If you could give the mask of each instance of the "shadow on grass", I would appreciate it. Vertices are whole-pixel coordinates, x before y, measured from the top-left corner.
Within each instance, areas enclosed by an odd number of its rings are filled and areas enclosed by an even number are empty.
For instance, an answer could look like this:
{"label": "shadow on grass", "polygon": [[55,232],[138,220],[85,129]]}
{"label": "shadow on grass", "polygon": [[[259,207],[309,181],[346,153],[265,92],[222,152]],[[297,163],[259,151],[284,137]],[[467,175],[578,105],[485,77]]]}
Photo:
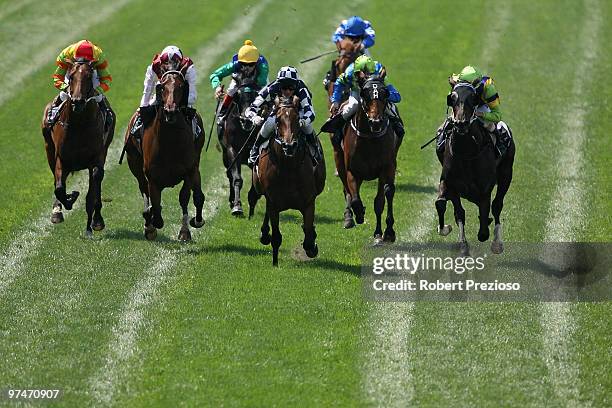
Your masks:
{"label": "shadow on grass", "polygon": [[[106,237],[113,240],[119,240],[123,239],[127,240],[142,241],[146,242],[147,241],[142,230],[117,229],[108,233]],[[163,229],[161,230],[157,230],[158,234],[154,242],[171,243],[176,243],[179,241],[173,236],[168,236],[167,233],[169,230]]]}
{"label": "shadow on grass", "polygon": [[411,183],[397,183],[396,186],[396,191],[408,192],[428,194],[435,194],[437,191],[434,186],[427,186],[419,185]]}
{"label": "shadow on grass", "polygon": [[[340,217],[336,218],[329,217],[324,215],[315,214],[315,224],[337,224],[341,225],[342,221],[343,221]],[[284,212],[279,215],[280,222],[293,222],[301,224],[302,222],[302,218],[301,214],[297,213],[288,213]]]}

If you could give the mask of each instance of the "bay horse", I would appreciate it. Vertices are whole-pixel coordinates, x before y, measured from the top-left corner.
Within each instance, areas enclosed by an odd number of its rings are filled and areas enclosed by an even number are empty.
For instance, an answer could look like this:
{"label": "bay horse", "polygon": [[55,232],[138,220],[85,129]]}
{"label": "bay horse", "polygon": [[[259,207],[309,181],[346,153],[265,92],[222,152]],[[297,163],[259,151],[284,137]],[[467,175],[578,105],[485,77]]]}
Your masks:
{"label": "bay horse", "polygon": [[93,230],[100,231],[106,227],[101,212],[102,205],[101,194],[101,186],[104,175],[104,168],[108,149],[114,136],[114,123],[105,130],[105,116],[99,106],[102,96],[96,94],[93,83],[94,62],[80,59],[73,61],[67,61],[69,65],[68,76],[70,78],[65,100],[59,106],[58,118],[49,131],[47,124],[49,109],[53,108],[53,101],[46,105],[43,115],[42,125],[46,154],[49,166],[54,175],[55,197],[51,219],[52,223],[63,223],[62,207],[70,211],[79,195],[79,191],[66,192],[66,181],[69,174],[77,170],[89,169],[89,182],[86,202],[87,222],[85,232],[86,237],[93,237]]}
{"label": "bay horse", "polygon": [[[482,242],[489,239],[489,224],[493,221],[489,216],[491,208],[495,220],[494,239],[491,245],[492,252],[498,254],[503,252],[502,229],[500,218],[504,197],[511,184],[515,151],[514,142],[511,138],[510,146],[502,157],[496,159],[492,139],[475,113],[480,101],[475,89],[471,84],[461,82],[456,84],[447,99],[448,106],[452,107],[451,129],[445,143],[444,153],[441,158],[442,170],[439,187],[439,193],[435,203],[439,220],[438,233],[444,237],[451,232],[451,226],[443,224],[447,200],[451,200],[454,208],[454,215],[459,231],[459,241],[462,253],[466,255],[470,252],[464,231],[465,221],[465,212],[460,199],[465,198],[479,206],[480,226],[477,239]],[[491,193],[496,184],[497,186],[496,194],[491,207]]]}
{"label": "bay horse", "polygon": [[[332,63],[329,77],[329,82],[326,87],[328,95],[328,109],[331,105],[331,98],[334,88],[334,83],[341,74],[345,72],[349,65],[354,62],[357,57],[361,54],[361,40],[353,38],[346,37],[336,43],[338,54],[337,58]],[[344,156],[341,145],[333,143],[333,133],[329,133],[336,167],[336,174],[342,179],[346,179],[344,160]],[[345,219],[344,228],[351,228],[355,225],[351,218],[347,217],[351,210],[347,207],[345,210]],[[351,90],[347,88],[342,98],[341,103],[347,100]],[[343,189],[343,199],[345,199],[348,193],[347,189]]]}
{"label": "bay horse", "polygon": [[[345,226],[353,224],[353,212],[357,224],[364,223],[365,209],[360,196],[360,186],[364,180],[378,180],[378,188],[374,203],[374,209],[376,216],[376,227],[374,233],[375,244],[395,241],[396,235],[394,230],[393,201],[395,190],[395,181],[397,150],[396,136],[392,128],[386,109],[390,93],[384,83],[384,78],[377,75],[366,76],[361,72],[357,78],[360,85],[360,99],[357,111],[344,130],[343,141],[342,161],[337,161],[338,165],[343,165],[339,170],[339,175],[343,183],[346,199]],[[386,199],[387,205],[386,228],[383,235],[381,223],[381,218]]]}
{"label": "bay horse", "polygon": [[[243,152],[249,152],[255,141],[255,137],[251,137],[258,131],[257,127],[245,115],[246,110],[256,98],[257,94],[256,85],[254,81],[241,83],[238,88],[236,95],[228,111],[221,145],[223,150],[222,155],[224,165],[226,169],[226,173],[229,183],[229,205],[231,210],[231,214],[235,216],[243,216],[243,210],[240,195],[241,189],[243,185],[243,180],[241,174],[241,165],[247,165],[248,155]],[[236,157],[240,151],[240,158]]]}
{"label": "bay horse", "polygon": [[[183,105],[189,88],[184,76],[187,66],[181,71],[168,71],[163,74],[156,89],[160,103],[156,105],[155,117],[150,125],[143,131],[142,146],[130,131],[137,113],[134,114],[126,131],[125,149],[130,170],[137,180],[144,204],[143,215],[144,221],[144,234],[147,240],[155,240],[158,230],[164,226],[161,210],[161,194],[164,188],[173,187],[183,181],[179,194],[179,200],[182,211],[182,222],[178,237],[180,241],[191,241],[190,225],[197,229],[204,225],[202,210],[205,198],[201,188],[201,180],[199,168],[201,151],[204,145],[204,135],[194,140],[191,122],[186,118]],[[196,217],[189,218],[188,206],[192,190],[194,204],[196,208]],[[198,125],[203,129],[201,117],[197,115]]]}
{"label": "bay horse", "polygon": [[[262,152],[257,166],[252,173],[252,178],[255,189],[249,192],[249,219],[253,214],[259,196],[264,195],[266,199],[266,210],[261,229],[260,242],[264,245],[272,244],[274,266],[278,266],[278,254],[282,241],[282,235],[279,228],[279,213],[289,209],[299,210],[303,218],[304,241],[302,245],[308,257],[313,258],[318,254],[314,221],[316,197],[322,192],[325,184],[325,163],[323,157],[314,169],[304,135],[299,131],[299,98],[295,95],[291,98],[275,98],[274,105],[276,120],[276,131],[274,137],[270,139],[267,152]],[[273,230],[270,237],[270,222]]]}

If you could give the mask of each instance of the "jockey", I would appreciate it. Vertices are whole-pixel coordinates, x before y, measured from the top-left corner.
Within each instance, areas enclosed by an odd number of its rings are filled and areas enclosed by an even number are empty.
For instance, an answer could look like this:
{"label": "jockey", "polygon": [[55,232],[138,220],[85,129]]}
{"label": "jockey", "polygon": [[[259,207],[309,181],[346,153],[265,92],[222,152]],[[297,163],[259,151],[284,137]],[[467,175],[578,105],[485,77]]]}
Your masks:
{"label": "jockey", "polygon": [[[503,155],[509,145],[511,134],[506,125],[501,119],[502,115],[500,108],[500,99],[492,78],[484,75],[478,68],[468,65],[458,74],[452,74],[449,78],[449,83],[451,87],[451,91],[457,83],[462,82],[469,83],[474,87],[479,98],[479,103],[475,111],[475,115],[479,119],[494,141],[496,152],[499,156]],[[436,150],[439,157],[441,158],[443,154],[446,136],[451,124],[450,118],[446,118],[443,124],[438,128],[437,135],[438,137]]]}
{"label": "jockey", "polygon": [[69,95],[66,91],[69,86],[69,75],[67,78],[67,72],[72,62],[78,60],[95,61],[92,81],[96,92],[102,96],[99,106],[105,117],[105,131],[111,128],[115,120],[115,114],[106,99],[105,94],[110,88],[112,78],[108,70],[108,63],[103,52],[99,47],[87,40],[80,40],[62,50],[56,59],[56,63],[57,67],[55,72],[52,76],[55,87],[60,90],[60,94],[54,99],[51,109],[49,109],[47,121],[47,129],[51,129],[57,119],[60,103],[68,99]]}
{"label": "jockey", "polygon": [[220,139],[223,133],[223,123],[234,96],[242,82],[249,81],[255,84],[257,91],[267,85],[268,81],[269,64],[263,55],[261,55],[251,40],[246,40],[243,45],[228,63],[217,68],[209,77],[211,85],[215,92],[215,98],[219,99],[223,94],[223,90],[222,79],[231,75],[232,79],[222,102],[217,117],[218,133]]}
{"label": "jockey", "polygon": [[131,133],[135,134],[140,130],[144,130],[156,116],[156,106],[161,102],[157,99],[160,98],[156,92],[156,87],[159,83],[164,73],[168,71],[181,71],[187,67],[184,74],[184,77],[188,85],[188,92],[185,104],[185,115],[188,121],[191,122],[194,135],[196,138],[202,132],[197,123],[195,104],[197,98],[196,81],[196,70],[192,60],[184,56],[181,50],[177,46],[169,45],[162,50],[160,54],[156,54],[153,59],[151,64],[147,66],[145,76],[143,93],[138,111],[139,113],[135,121]]}
{"label": "jockey", "polygon": [[[384,80],[389,79],[386,75],[386,70],[382,64],[366,55],[361,55],[352,64],[347,67],[346,71],[339,76],[334,85],[333,93],[330,99],[332,103],[330,109],[332,116],[323,126],[324,131],[328,131],[335,132],[331,142],[336,146],[339,146],[342,139],[342,132],[345,124],[357,111],[360,98],[360,90],[358,81],[356,80],[361,74],[370,75],[378,75]],[[398,139],[398,147],[401,142],[405,133],[402,120],[395,104],[401,102],[401,96],[391,83],[386,85],[389,92],[388,104],[386,111],[389,116],[393,129]],[[343,106],[342,111],[338,114],[343,91],[347,85],[352,90],[347,102]]]}
{"label": "jockey", "polygon": [[312,125],[315,118],[315,114],[311,100],[312,96],[304,82],[299,79],[297,70],[293,67],[289,66],[284,66],[279,71],[276,80],[261,90],[256,98],[246,112],[246,115],[256,126],[263,125],[253,147],[250,152],[248,163],[250,167],[254,166],[258,159],[260,146],[270,137],[271,133],[275,131],[276,123],[276,117],[274,111],[265,119],[259,116],[263,103],[272,101],[277,97],[292,97],[296,94],[299,98],[299,118],[300,130],[305,136],[315,165],[321,161],[322,157]]}
{"label": "jockey", "polygon": [[[367,49],[373,46],[375,42],[375,32],[369,21],[365,20],[358,16],[353,16],[348,19],[343,20],[332,35],[332,42],[338,47],[340,41],[344,38],[348,38],[355,42],[361,42],[360,53],[362,54],[371,55]],[[331,71],[328,71],[323,83],[326,90],[331,80]]]}

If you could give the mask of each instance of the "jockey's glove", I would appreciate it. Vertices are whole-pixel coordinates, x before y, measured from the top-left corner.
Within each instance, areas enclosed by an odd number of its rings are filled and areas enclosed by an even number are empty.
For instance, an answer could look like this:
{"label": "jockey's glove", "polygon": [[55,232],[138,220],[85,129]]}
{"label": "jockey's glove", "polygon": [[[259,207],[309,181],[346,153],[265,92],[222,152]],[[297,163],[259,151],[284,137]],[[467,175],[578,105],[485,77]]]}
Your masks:
{"label": "jockey's glove", "polygon": [[259,126],[264,122],[264,118],[260,116],[256,115],[252,118],[252,122],[257,126]]}

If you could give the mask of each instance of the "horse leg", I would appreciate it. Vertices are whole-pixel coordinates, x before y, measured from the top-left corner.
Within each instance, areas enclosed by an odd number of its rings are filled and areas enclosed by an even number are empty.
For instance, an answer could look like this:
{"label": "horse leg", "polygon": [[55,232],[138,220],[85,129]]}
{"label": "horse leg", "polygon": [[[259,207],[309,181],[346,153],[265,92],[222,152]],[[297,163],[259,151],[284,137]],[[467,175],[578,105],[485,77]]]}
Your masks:
{"label": "horse leg", "polygon": [[491,207],[490,193],[485,195],[479,202],[479,216],[480,226],[478,234],[478,239],[480,242],[484,242],[488,240],[490,234],[489,229],[489,225],[492,220],[489,216]]}
{"label": "horse leg", "polygon": [[241,189],[243,185],[243,180],[241,176],[240,163],[236,162],[231,170],[233,179],[234,200],[233,205],[231,212],[233,216],[239,217],[243,216],[243,211],[241,203],[240,196]]}
{"label": "horse leg", "polygon": [[151,223],[155,228],[160,229],[164,227],[164,221],[161,214],[161,191],[153,182],[149,180],[148,185],[149,196],[151,207]]}
{"label": "horse leg", "polygon": [[343,191],[345,200],[344,221],[343,228],[348,229],[353,228],[355,224],[353,217],[353,212],[351,209],[351,198],[348,187],[347,182],[347,176],[345,167],[344,154],[343,150],[333,145],[333,150],[334,158],[336,165],[337,173],[343,185]]}
{"label": "horse leg", "polygon": [[262,224],[260,232],[260,242],[261,244],[266,245],[270,244],[271,240],[269,222],[269,215],[267,205],[266,206],[266,210]]}
{"label": "horse leg", "polygon": [[382,178],[378,178],[378,185],[377,194],[374,200],[374,209],[376,217],[376,225],[374,233],[374,244],[378,245],[382,244],[383,240],[382,235],[383,235],[381,223],[382,216],[383,210],[384,212],[385,201],[384,182]]}
{"label": "horse leg", "polygon": [[279,212],[275,209],[271,209],[268,204],[267,212],[270,220],[272,232],[271,241],[273,253],[273,266],[278,266],[278,257],[279,249],[282,243],[282,235],[279,228]]}
{"label": "horse leg", "polygon": [[56,197],[64,207],[67,210],[71,210],[75,201],[79,195],[79,191],[72,191],[72,193],[68,195],[66,193],[66,180],[69,172],[64,172],[61,158],[56,156],[55,165],[55,169],[54,173],[55,177],[55,190],[54,192]]}
{"label": "horse leg", "polygon": [[201,228],[205,222],[203,218],[203,207],[205,200],[205,196],[202,190],[201,185],[201,177],[198,166],[196,166],[193,171],[191,178],[191,188],[193,192],[193,201],[196,208],[196,215],[190,219],[189,223],[192,227],[197,228]]}
{"label": "horse leg", "polygon": [[191,186],[189,185],[189,181],[185,179],[179,193],[179,201],[182,211],[181,228],[178,235],[178,240],[184,242],[191,241],[191,234],[189,228],[189,218],[188,207],[189,201],[191,197]]}
{"label": "horse leg", "polygon": [[358,224],[363,224],[364,220],[365,213],[365,209],[359,194],[359,191],[362,180],[356,179],[350,171],[347,171],[347,184],[350,196],[351,196],[350,206],[355,216],[356,222]]}
{"label": "horse leg", "polygon": [[104,220],[101,214],[102,205],[101,188],[102,183],[104,176],[104,169],[102,165],[98,165],[93,168],[93,178],[95,190],[94,198],[95,198],[93,218],[92,227],[94,231],[100,231],[104,229],[105,225]]}
{"label": "horse leg", "polygon": [[315,258],[318,254],[318,247],[316,243],[316,238],[317,236],[314,224],[315,206],[314,200],[311,205],[301,211],[303,218],[303,222],[304,240],[302,244],[304,250],[306,254],[309,258]]}
{"label": "horse leg", "polygon": [[394,226],[393,203],[395,190],[395,186],[393,180],[389,183],[384,185],[384,190],[385,196],[387,203],[387,207],[386,228],[382,239],[386,242],[395,242],[396,238],[396,234],[393,227]]}
{"label": "horse leg", "polygon": [[445,214],[447,203],[447,190],[445,181],[441,179],[439,186],[439,193],[437,198],[435,202],[435,206],[437,211],[439,220],[438,231],[439,235],[443,236],[447,236],[451,232],[452,228],[450,224],[445,224]]}
{"label": "horse leg", "polygon": [[465,256],[469,255],[469,246],[465,236],[464,225],[465,227],[465,211],[462,206],[461,201],[459,195],[453,192],[449,197],[453,203],[455,219],[458,227],[458,238],[460,246],[460,250],[461,254]]}
{"label": "horse leg", "polygon": [[64,220],[63,214],[62,211],[62,206],[59,200],[55,199],[53,204],[51,217],[51,221],[53,224],[57,224],[63,222]]}
{"label": "horse leg", "polygon": [[249,219],[251,219],[254,214],[254,211],[258,200],[259,200],[260,196],[257,192],[253,184],[252,184],[250,188],[248,193],[249,215]]}
{"label": "horse leg", "polygon": [[229,195],[228,200],[230,209],[232,209],[235,198],[235,193],[233,187],[233,176],[231,170],[228,166],[232,163],[232,159],[230,157],[230,152],[224,148],[223,151],[223,162],[226,169],[226,176],[228,180],[229,186]]}
{"label": "horse leg", "polygon": [[497,188],[495,197],[492,203],[492,213],[495,221],[494,234],[494,238],[491,247],[492,252],[496,254],[500,254],[504,251],[504,246],[502,238],[502,226],[499,218],[503,208],[503,201],[511,183],[512,177],[512,161],[508,160],[509,165],[503,162],[498,170]]}
{"label": "horse leg", "polygon": [[85,235],[88,238],[93,238],[93,233],[92,226],[96,192],[95,189],[94,171],[94,167],[89,167],[89,176],[88,189],[86,197],[86,204],[87,222],[86,226]]}
{"label": "horse leg", "polygon": [[151,201],[148,195],[148,190],[143,191],[141,186],[141,190],[143,199],[143,212],[142,214],[145,221],[144,228],[144,235],[147,240],[155,240],[157,236],[157,230],[152,224],[152,210]]}

